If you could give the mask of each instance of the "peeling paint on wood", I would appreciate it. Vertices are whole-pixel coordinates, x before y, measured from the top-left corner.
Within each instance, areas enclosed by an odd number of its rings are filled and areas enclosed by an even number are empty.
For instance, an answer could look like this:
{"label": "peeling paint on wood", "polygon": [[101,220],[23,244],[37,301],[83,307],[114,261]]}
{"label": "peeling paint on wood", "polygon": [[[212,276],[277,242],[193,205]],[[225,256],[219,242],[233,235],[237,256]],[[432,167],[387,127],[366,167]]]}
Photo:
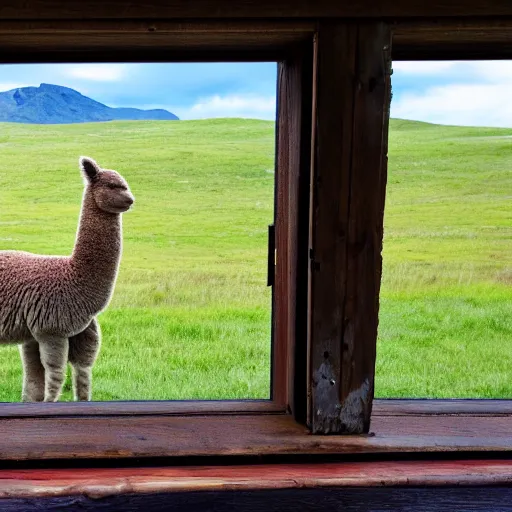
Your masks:
{"label": "peeling paint on wood", "polygon": [[339,400],[339,387],[330,363],[327,358],[313,375],[313,397],[315,405],[313,426],[314,425],[313,433],[329,434],[336,433],[359,434],[363,433],[362,426],[368,413],[368,407],[373,397],[372,388],[369,379],[365,379],[360,388],[349,393],[342,404]]}

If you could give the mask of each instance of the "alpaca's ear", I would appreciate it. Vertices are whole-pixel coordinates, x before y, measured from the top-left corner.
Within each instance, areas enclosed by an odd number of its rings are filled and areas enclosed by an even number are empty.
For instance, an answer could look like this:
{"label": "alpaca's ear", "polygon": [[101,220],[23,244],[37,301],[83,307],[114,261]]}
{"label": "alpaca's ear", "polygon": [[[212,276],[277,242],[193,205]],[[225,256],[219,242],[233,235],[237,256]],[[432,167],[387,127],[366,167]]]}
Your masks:
{"label": "alpaca's ear", "polygon": [[90,182],[94,182],[98,177],[100,170],[100,168],[96,162],[92,159],[88,157],[80,157],[79,162],[81,170],[83,173],[85,178]]}

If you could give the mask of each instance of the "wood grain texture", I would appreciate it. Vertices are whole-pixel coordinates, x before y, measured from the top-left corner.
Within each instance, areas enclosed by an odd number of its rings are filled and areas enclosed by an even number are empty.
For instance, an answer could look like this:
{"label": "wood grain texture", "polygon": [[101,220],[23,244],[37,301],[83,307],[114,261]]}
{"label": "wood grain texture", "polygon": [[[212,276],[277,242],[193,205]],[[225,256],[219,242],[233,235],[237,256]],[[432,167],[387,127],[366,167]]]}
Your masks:
{"label": "wood grain texture", "polygon": [[[312,51],[312,41],[279,65],[277,104],[278,111],[277,138],[277,243],[275,303],[275,331],[274,350],[276,354],[276,363],[274,367],[275,401],[286,403],[297,421],[306,424],[307,380],[307,320],[309,208],[309,183],[311,148],[312,70],[313,60]],[[284,340],[286,344],[281,346],[279,340]]]}
{"label": "wood grain texture", "polygon": [[[286,406],[269,400],[254,400],[194,401],[164,401],[86,402],[82,403],[64,402],[42,404],[38,403],[0,403],[0,418],[62,417],[113,416],[146,416],[150,415],[194,417],[199,415],[204,416],[258,414],[282,414],[286,412]],[[372,415],[377,416],[433,415],[504,416],[512,415],[512,400],[432,399],[384,399],[376,399],[374,403]]]}
{"label": "wood grain texture", "polygon": [[383,23],[362,24],[321,22],[318,33],[316,96],[312,219],[311,324],[310,342],[311,362],[312,429],[314,433],[368,433],[372,405],[381,267],[382,232],[387,163],[387,128],[389,116],[391,39],[389,28]]}
{"label": "wood grain texture", "polygon": [[289,233],[292,229],[288,215],[289,207],[289,192],[290,182],[292,137],[297,135],[294,132],[295,125],[293,121],[295,112],[293,103],[294,85],[291,75],[291,62],[278,63],[277,90],[276,151],[276,179],[275,216],[276,251],[275,258],[275,275],[273,319],[272,378],[273,398],[283,403],[288,403],[289,383],[288,374],[294,370],[287,365],[291,355],[290,341],[292,337],[290,322],[290,304],[294,299],[292,277],[293,269],[290,268],[289,253],[291,249],[289,245]]}
{"label": "wood grain texture", "polygon": [[165,512],[172,510],[230,512],[237,511],[260,512],[316,512],[320,511],[337,512],[375,512],[392,511],[437,512],[441,511],[460,512],[511,512],[512,487],[456,487],[446,488],[426,487],[412,488],[381,488],[341,489],[337,488],[315,489],[295,489],[252,491],[208,491],[153,494],[118,495],[99,499],[82,496],[47,498],[17,499],[5,499],[0,501],[3,512],[21,511],[27,512],[56,511],[77,511],[130,512],[143,510],[145,512]]}
{"label": "wood grain texture", "polygon": [[383,23],[371,24],[361,24],[358,28],[358,38],[353,119],[353,138],[351,152],[348,224],[347,236],[346,293],[343,316],[341,383],[341,406],[346,415],[342,422],[346,425],[356,422],[348,431],[359,433],[369,431],[373,398],[380,286],[381,281],[384,205],[387,176],[388,129],[390,112],[391,35],[388,26]]}
{"label": "wood grain texture", "polygon": [[310,185],[311,169],[313,128],[312,124],[314,75],[314,42],[312,38],[303,47],[297,67],[297,83],[300,79],[300,123],[299,140],[295,141],[294,158],[292,162],[294,167],[294,178],[293,185],[290,189],[290,217],[293,221],[295,233],[290,240],[292,250],[290,255],[292,264],[295,269],[295,301],[290,312],[293,336],[290,343],[293,348],[289,366],[293,371],[289,376],[290,387],[289,402],[295,421],[304,425],[308,423],[308,363],[309,359],[308,348],[309,275],[310,267],[309,253],[310,227],[310,199],[311,189]]}
{"label": "wood grain texture", "polygon": [[454,60],[467,59],[465,60],[510,58],[512,54],[512,21],[506,18],[501,19],[486,19],[430,20],[426,22],[409,20],[392,24],[393,36],[393,60],[418,60],[427,59]]}
{"label": "wood grain texture", "polygon": [[352,139],[354,83],[356,60],[357,29],[355,25],[324,22],[319,31],[316,47],[315,113],[315,137],[313,147],[311,240],[310,343],[311,428],[314,433],[324,433],[338,429],[329,418],[337,417],[340,397],[341,363],[341,343],[343,328],[343,308],[346,296],[347,222],[349,207],[349,185]]}
{"label": "wood grain texture", "polygon": [[410,400],[404,399],[386,399],[382,400],[376,399],[373,407],[372,416],[407,416],[411,415],[415,416],[424,415],[428,416],[439,415],[494,416],[508,416],[512,415],[512,400],[486,399],[414,399]]}
{"label": "wood grain texture", "polygon": [[377,416],[372,423],[372,434],[357,436],[314,436],[304,427],[297,424],[290,415],[244,415],[240,416],[221,416],[171,417],[160,416],[67,418],[26,418],[4,419],[0,421],[0,460],[78,459],[111,458],[263,455],[385,453],[476,452],[512,452],[512,416],[469,417],[465,416],[409,416],[406,421],[400,416]]}
{"label": "wood grain texture", "polygon": [[290,18],[345,17],[397,17],[468,16],[512,16],[512,5],[506,0],[488,0],[484,2],[477,0],[433,0],[427,3],[420,0],[361,0],[357,2],[333,0],[258,0],[241,0],[235,3],[229,0],[147,0],[143,2],[137,2],[133,0],[90,0],[86,3],[76,0],[4,0],[0,5],[0,18],[9,19],[88,19],[141,18],[149,19],[162,18],[176,19],[205,18]]}
{"label": "wood grain texture", "polygon": [[292,20],[236,19],[218,19],[212,18],[204,20],[156,19],[144,17],[140,19],[132,19],[118,16],[114,19],[88,19],[84,18],[76,19],[39,19],[35,17],[28,20],[0,18],[0,33],[20,36],[28,32],[50,37],[56,34],[71,34],[75,33],[81,35],[110,34],[122,34],[126,33],[135,34],[174,34],[178,35],[195,34],[203,34],[207,36],[217,34],[259,34],[263,32],[267,34],[296,34],[300,36],[314,32],[316,28],[316,21],[296,19]]}
{"label": "wood grain texture", "polygon": [[299,21],[293,22],[244,21],[176,22],[161,20],[144,21],[126,20],[107,21],[52,20],[10,21],[0,18],[0,60],[4,62],[71,61],[89,60],[106,61],[110,59],[129,62],[140,61],[233,60],[275,60],[284,59],[291,49],[314,36],[315,23]]}
{"label": "wood grain texture", "polygon": [[[269,58],[273,55],[282,59],[291,46],[312,38],[317,23],[300,18],[269,21],[258,19],[219,20],[211,17],[208,21],[153,19],[149,20],[131,19],[52,19],[8,20],[0,17],[0,41],[2,45],[1,57],[6,61],[30,61],[29,57],[49,60],[92,59],[102,61],[115,58],[129,61],[148,60],[147,52],[151,51],[151,60],[241,59],[245,53],[245,59]],[[507,18],[469,18],[459,17],[446,19],[410,20],[389,20],[393,33],[393,60],[508,58],[512,57],[512,21]]]}
{"label": "wood grain texture", "polygon": [[109,416],[141,416],[156,415],[171,416],[224,415],[263,414],[281,414],[286,412],[286,407],[269,400],[249,400],[197,401],[192,400],[188,401],[145,401],[79,402],[35,403],[0,403],[0,418],[19,418],[42,417],[59,417],[63,416],[72,417]]}
{"label": "wood grain texture", "polygon": [[236,490],[295,489],[327,487],[362,487],[484,485],[512,485],[512,462],[501,460],[470,460],[466,461],[438,461],[366,462],[305,464],[283,464],[136,468],[32,470],[0,470],[0,498],[16,497],[21,498],[52,496],[87,496],[97,499],[119,494],[154,493],[207,490]]}

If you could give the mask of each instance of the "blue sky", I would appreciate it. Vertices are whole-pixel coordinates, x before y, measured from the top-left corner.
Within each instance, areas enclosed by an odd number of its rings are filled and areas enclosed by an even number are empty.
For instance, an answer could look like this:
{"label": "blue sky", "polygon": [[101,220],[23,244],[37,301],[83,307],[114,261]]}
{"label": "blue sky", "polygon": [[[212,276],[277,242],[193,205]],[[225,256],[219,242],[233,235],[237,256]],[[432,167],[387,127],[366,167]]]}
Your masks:
{"label": "blue sky", "polygon": [[[247,117],[274,120],[275,113],[276,63],[142,64],[72,64],[0,65],[0,92],[22,86],[37,86],[43,82],[71,87],[86,95],[113,107],[166,108],[185,120],[212,117]],[[446,124],[489,126],[512,126],[512,61],[489,61],[451,62],[394,62],[393,87],[392,116]]]}
{"label": "blue sky", "polygon": [[70,87],[89,97],[113,107],[166,108],[183,119],[190,119],[214,117],[249,117],[267,119],[275,119],[275,103],[277,67],[276,63],[217,63],[113,64],[60,64],[0,65],[0,92],[22,86],[38,86],[43,82]]}
{"label": "blue sky", "polygon": [[445,61],[443,62],[393,62],[393,98],[391,112],[391,116],[407,119],[414,119],[437,123],[459,125],[512,127],[512,61]]}

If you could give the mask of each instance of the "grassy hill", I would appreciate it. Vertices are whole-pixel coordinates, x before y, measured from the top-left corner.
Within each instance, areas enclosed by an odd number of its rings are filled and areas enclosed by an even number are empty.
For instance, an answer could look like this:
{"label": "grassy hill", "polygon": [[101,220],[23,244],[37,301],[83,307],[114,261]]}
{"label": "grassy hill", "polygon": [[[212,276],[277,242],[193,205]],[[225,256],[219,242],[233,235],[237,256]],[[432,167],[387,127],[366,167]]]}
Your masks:
{"label": "grassy hill", "polygon": [[389,170],[385,221],[384,264],[377,368],[376,393],[381,396],[494,397],[512,397],[510,370],[512,366],[512,129],[449,127],[393,119],[390,127]]}
{"label": "grassy hill", "polygon": [[[0,147],[0,249],[17,249],[50,254],[69,254],[74,241],[82,190],[77,161],[80,154],[91,156],[104,166],[120,170],[129,182],[136,197],[135,209],[124,216],[124,255],[113,303],[100,318],[104,344],[94,372],[94,399],[262,398],[268,396],[270,349],[270,293],[266,285],[266,226],[272,222],[274,137],[273,122],[239,120],[182,121],[178,122],[118,122],[58,126],[1,124]],[[385,223],[384,266],[376,387],[378,396],[512,396],[510,369],[512,365],[512,211],[509,205],[512,186],[512,130],[446,127],[393,119],[390,132],[390,169]],[[3,346],[1,367],[4,377],[0,393],[1,401],[19,401],[21,389],[21,365],[16,347]]]}

